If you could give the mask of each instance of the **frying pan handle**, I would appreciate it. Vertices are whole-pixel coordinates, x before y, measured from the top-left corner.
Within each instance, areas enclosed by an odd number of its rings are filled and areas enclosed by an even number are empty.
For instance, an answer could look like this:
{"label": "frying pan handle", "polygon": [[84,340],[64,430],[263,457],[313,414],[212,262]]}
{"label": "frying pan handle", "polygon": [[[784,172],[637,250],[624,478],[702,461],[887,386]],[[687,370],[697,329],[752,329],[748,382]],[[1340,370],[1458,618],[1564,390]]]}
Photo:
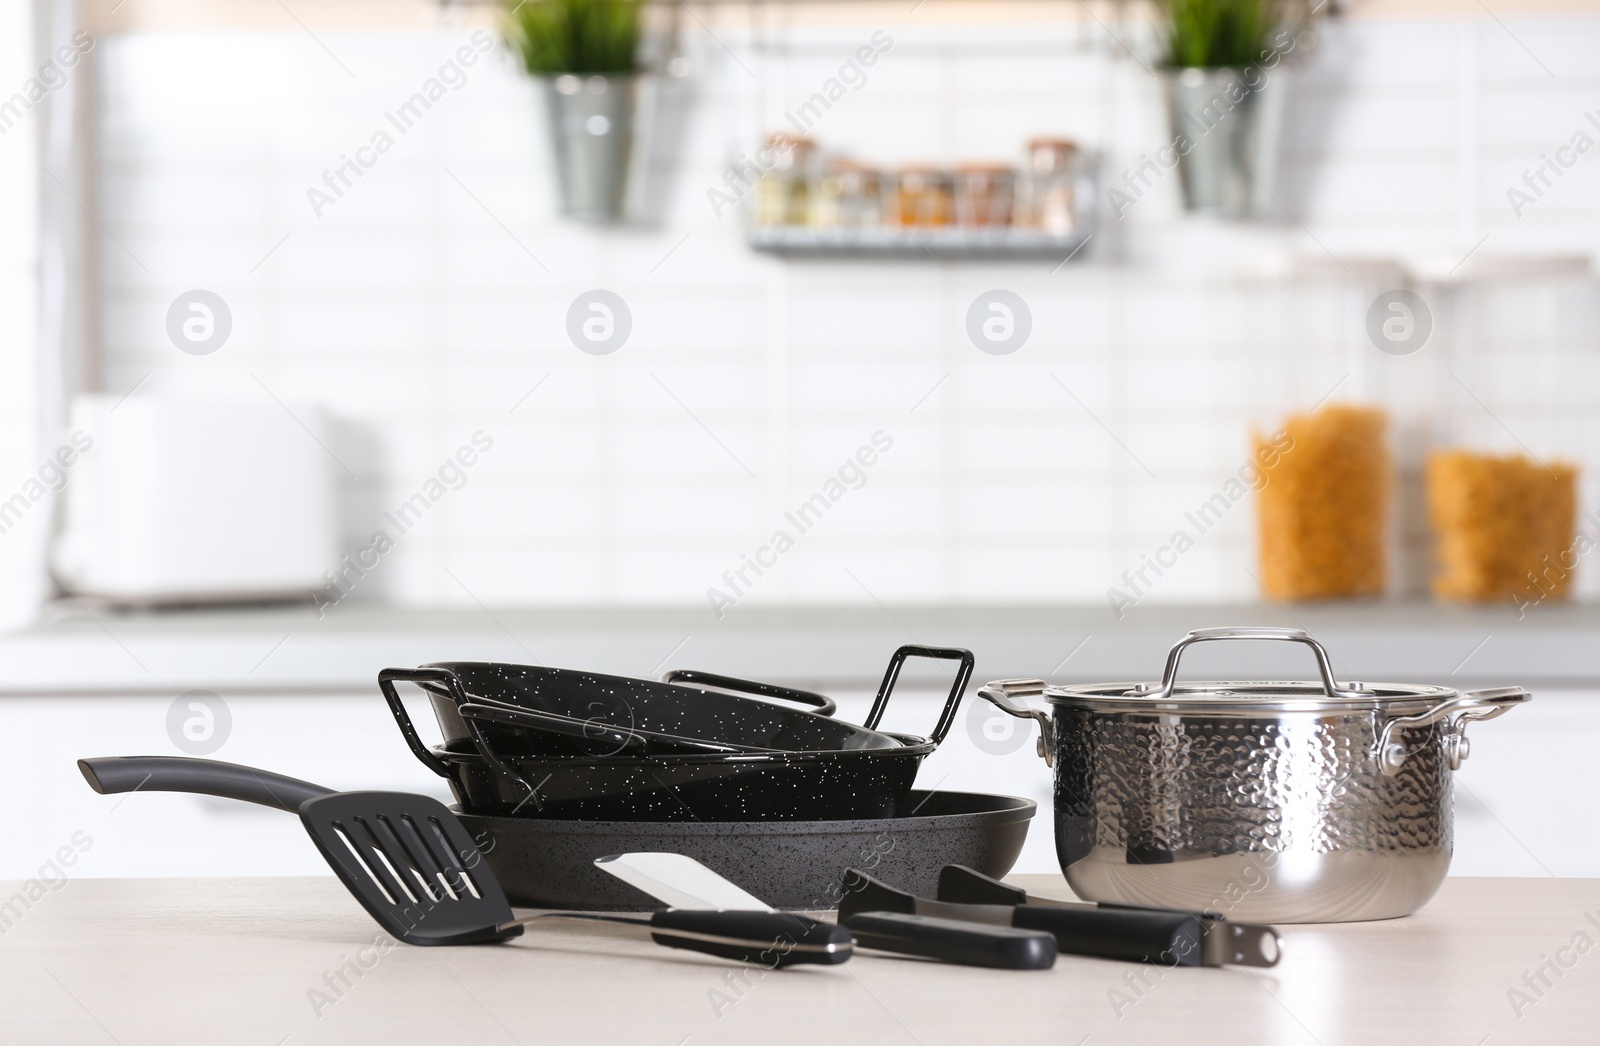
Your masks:
{"label": "frying pan handle", "polygon": [[939,660],[953,660],[959,662],[957,673],[939,719],[929,737],[936,746],[941,743],[951,726],[975,665],[974,655],[966,649],[932,647],[916,645],[905,645],[896,650],[892,657],[869,714],[863,725],[868,729],[877,729],[897,682],[900,671],[908,658],[917,657]]}
{"label": "frying pan handle", "polygon": [[293,778],[241,765],[207,759],[163,756],[105,757],[78,760],[78,767],[92,789],[101,794],[127,793],[141,790],[196,793],[251,802],[294,813],[308,800],[335,794],[332,790]]}
{"label": "frying pan handle", "polygon": [[408,746],[417,759],[439,776],[448,778],[452,775],[447,764],[432,752],[421,740],[407,711],[394,686],[394,681],[443,683],[459,693],[459,685],[453,674],[445,670],[425,668],[413,669],[386,668],[379,673],[378,684]]}
{"label": "frying pan handle", "polygon": [[826,696],[806,691],[694,670],[677,669],[663,673],[661,682],[672,684],[681,683],[692,683],[756,696],[776,698],[814,707],[817,715],[832,716],[837,712],[837,704]]}

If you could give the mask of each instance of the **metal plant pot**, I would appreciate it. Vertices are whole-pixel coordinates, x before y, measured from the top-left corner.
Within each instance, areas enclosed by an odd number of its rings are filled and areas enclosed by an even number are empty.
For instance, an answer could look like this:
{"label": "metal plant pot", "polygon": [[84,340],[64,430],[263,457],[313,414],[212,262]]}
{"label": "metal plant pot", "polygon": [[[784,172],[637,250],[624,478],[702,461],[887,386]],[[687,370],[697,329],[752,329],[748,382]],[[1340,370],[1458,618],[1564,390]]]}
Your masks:
{"label": "metal plant pot", "polygon": [[631,173],[637,153],[636,142],[645,77],[637,75],[606,75],[580,76],[568,74],[538,80],[546,100],[560,195],[560,213],[579,220],[603,222],[621,219],[627,210]]}
{"label": "metal plant pot", "polygon": [[1271,213],[1275,206],[1273,194],[1283,118],[1283,91],[1262,69],[1170,69],[1163,77],[1165,99],[1175,143],[1186,209],[1229,217],[1260,217]]}

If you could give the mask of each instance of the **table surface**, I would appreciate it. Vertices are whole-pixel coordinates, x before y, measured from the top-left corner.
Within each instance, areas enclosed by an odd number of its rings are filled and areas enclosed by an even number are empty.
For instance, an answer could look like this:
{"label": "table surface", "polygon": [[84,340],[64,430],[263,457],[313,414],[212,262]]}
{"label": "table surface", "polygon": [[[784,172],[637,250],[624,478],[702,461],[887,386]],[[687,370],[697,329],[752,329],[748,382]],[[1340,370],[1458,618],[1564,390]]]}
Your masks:
{"label": "table surface", "polygon": [[[1280,1046],[1397,1043],[1413,1046],[1600,1042],[1600,917],[1600,880],[1453,878],[1418,916],[1379,923],[1281,927],[1285,957],[1275,969],[1170,969],[1061,955],[1050,972],[1000,972],[863,954],[844,965],[769,972],[653,945],[622,927],[547,922],[510,944],[424,949],[389,942],[332,877],[280,879],[82,879],[0,911],[0,1038],[12,1043],[206,1044],[619,1042],[671,1046],[706,1043],[913,1044],[995,1042],[1052,1044],[1219,1042]],[[1017,876],[1012,880],[1040,894],[1066,895],[1059,876]],[[0,898],[29,897],[28,884],[4,883]]]}

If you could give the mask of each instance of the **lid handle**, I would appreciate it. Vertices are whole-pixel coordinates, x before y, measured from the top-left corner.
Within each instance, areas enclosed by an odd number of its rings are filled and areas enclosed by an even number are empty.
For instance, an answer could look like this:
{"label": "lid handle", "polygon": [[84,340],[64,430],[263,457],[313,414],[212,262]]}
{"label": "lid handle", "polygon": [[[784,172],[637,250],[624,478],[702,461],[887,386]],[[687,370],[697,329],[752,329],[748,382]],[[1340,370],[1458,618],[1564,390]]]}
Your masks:
{"label": "lid handle", "polygon": [[1324,647],[1302,629],[1262,626],[1227,626],[1192,630],[1181,639],[1170,649],[1160,686],[1144,695],[1160,701],[1170,698],[1176,683],[1180,653],[1188,646],[1201,642],[1223,640],[1266,640],[1302,643],[1310,647],[1316,657],[1323,687],[1327,696],[1339,698],[1358,698],[1366,695],[1357,690],[1339,687],[1334,678],[1330,660]]}

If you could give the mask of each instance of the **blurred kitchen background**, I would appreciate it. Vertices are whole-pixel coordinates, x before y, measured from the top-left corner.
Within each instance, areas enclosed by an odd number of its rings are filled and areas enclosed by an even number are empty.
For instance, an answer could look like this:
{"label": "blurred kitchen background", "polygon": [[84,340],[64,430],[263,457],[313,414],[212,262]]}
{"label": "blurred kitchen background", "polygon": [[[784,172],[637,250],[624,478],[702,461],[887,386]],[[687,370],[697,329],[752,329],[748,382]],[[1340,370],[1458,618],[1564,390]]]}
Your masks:
{"label": "blurred kitchen background", "polygon": [[[1600,239],[1599,1],[1328,0],[1281,41],[1260,91],[1274,106],[1243,206],[1187,207],[1164,95],[1162,9],[1150,3],[1029,0],[827,3],[703,0],[649,7],[625,212],[612,221],[561,214],[560,146],[582,136],[549,114],[595,98],[585,78],[540,88],[506,43],[495,5],[379,0],[33,0],[0,14],[0,173],[5,352],[0,357],[0,641],[10,837],[0,875],[31,876],[70,823],[103,840],[81,874],[172,874],[172,842],[202,829],[224,840],[298,828],[197,797],[162,797],[156,838],[77,780],[75,756],[207,753],[340,786],[444,790],[406,751],[371,681],[381,667],[477,657],[649,675],[684,666],[828,688],[858,717],[893,647],[912,640],[972,647],[980,678],[1148,679],[1184,630],[1222,623],[1298,624],[1324,639],[1347,677],[1533,688],[1534,704],[1474,732],[1474,757],[1460,775],[1457,874],[1600,875],[1592,811],[1589,763],[1600,685],[1600,572],[1564,562],[1554,592],[1504,589],[1466,606],[1431,594],[1440,536],[1426,504],[1426,456],[1444,449],[1522,457],[1576,493],[1563,535],[1599,535],[1600,307],[1592,260]],[[1377,594],[1305,603],[1263,589],[1257,493],[1231,494],[1264,436],[1300,413],[1344,403],[1384,411],[1388,504],[1325,502],[1380,528],[1386,564]],[[1020,726],[970,704],[921,783],[1048,797],[1048,777]],[[225,846],[183,854],[195,874],[315,873],[315,853]],[[936,711],[933,676],[890,725],[924,732]],[[1055,865],[1042,817],[1018,870]],[[578,116],[591,137],[617,132],[618,110]],[[1071,203],[1051,220],[1022,220],[1054,191]],[[1253,653],[1257,673],[1306,667]]]}

